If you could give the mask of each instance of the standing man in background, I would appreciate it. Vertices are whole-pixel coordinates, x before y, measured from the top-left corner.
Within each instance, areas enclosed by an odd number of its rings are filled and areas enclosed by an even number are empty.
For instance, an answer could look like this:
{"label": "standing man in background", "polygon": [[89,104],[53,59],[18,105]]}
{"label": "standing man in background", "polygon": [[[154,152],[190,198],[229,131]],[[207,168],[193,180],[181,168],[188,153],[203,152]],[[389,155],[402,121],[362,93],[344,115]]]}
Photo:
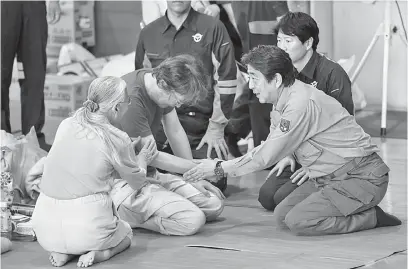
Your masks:
{"label": "standing man in background", "polygon": [[50,146],[46,144],[44,134],[41,132],[45,121],[44,92],[44,86],[46,70],[46,47],[48,35],[48,30],[47,17],[50,23],[55,23],[59,21],[61,11],[58,0],[52,0],[48,2],[48,13],[45,1],[2,1],[1,4],[1,112],[1,128],[7,132],[11,133],[9,88],[11,83],[13,66],[15,56],[17,55],[18,68],[19,72],[19,82],[21,89],[21,110],[22,132],[25,136],[34,125],[40,145],[43,149],[48,150]]}
{"label": "standing man in background", "polygon": [[[232,21],[236,26],[242,42],[243,53],[247,53],[251,49],[259,45],[277,45],[277,37],[274,32],[279,19],[289,11],[287,1],[232,1],[232,7],[234,18]],[[252,130],[253,134],[254,146],[258,146],[261,142],[266,139],[269,133],[270,119],[270,113],[272,109],[272,104],[261,104],[258,99],[247,86],[244,92],[236,101],[236,106],[231,116],[229,132],[227,137],[229,148],[234,147],[242,134],[248,133]]]}
{"label": "standing man in background", "polygon": [[[180,54],[191,54],[202,61],[208,73],[212,75],[212,86],[206,98],[200,101],[194,106],[182,106],[176,109],[180,122],[187,134],[193,157],[197,159],[215,157],[226,159],[228,154],[228,149],[224,137],[224,130],[231,112],[236,90],[236,77],[237,71],[232,43],[224,26],[219,20],[200,13],[191,8],[191,1],[167,1],[167,11],[165,15],[147,25],[140,34],[136,50],[135,63],[135,69],[143,68],[143,62],[146,57],[151,67],[156,67],[166,58]],[[170,153],[174,152],[166,142],[166,136],[163,130],[159,130],[155,135],[159,150]],[[223,191],[226,187],[226,178],[217,185]]]}

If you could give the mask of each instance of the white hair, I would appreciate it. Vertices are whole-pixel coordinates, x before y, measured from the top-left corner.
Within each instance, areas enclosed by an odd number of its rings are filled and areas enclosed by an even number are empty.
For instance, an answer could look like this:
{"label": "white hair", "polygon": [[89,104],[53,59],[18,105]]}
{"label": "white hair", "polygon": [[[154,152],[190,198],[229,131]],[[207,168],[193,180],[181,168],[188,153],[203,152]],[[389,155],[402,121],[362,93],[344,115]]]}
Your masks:
{"label": "white hair", "polygon": [[86,130],[95,134],[103,141],[107,148],[108,152],[105,152],[112,163],[122,164],[117,147],[113,140],[114,136],[118,139],[123,140],[117,133],[112,130],[111,124],[106,116],[109,111],[113,111],[120,102],[124,102],[126,88],[126,84],[124,80],[120,78],[111,76],[96,78],[90,85],[88,91],[87,99],[84,103],[84,106],[80,108],[71,116]]}

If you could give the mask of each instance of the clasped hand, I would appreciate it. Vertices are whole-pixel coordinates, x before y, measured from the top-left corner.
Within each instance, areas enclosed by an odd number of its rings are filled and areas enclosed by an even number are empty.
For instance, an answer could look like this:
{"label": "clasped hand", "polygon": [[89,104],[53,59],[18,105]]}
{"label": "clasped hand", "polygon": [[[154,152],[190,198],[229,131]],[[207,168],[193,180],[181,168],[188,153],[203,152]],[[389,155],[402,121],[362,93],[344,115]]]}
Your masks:
{"label": "clasped hand", "polygon": [[[143,166],[148,165],[155,159],[159,152],[158,152],[155,140],[154,139],[150,139],[146,141],[146,142],[140,150],[138,154],[139,163]],[[137,137],[132,141],[132,145],[133,149],[137,152],[140,147],[139,143],[141,142],[141,138]]]}
{"label": "clasped hand", "polygon": [[213,179],[210,181],[217,181],[217,179],[213,177],[215,176],[214,170],[217,162],[217,160],[203,159],[199,160],[193,160],[193,162],[197,164],[197,165],[185,173],[183,175],[184,179],[189,182],[194,182],[205,179]]}

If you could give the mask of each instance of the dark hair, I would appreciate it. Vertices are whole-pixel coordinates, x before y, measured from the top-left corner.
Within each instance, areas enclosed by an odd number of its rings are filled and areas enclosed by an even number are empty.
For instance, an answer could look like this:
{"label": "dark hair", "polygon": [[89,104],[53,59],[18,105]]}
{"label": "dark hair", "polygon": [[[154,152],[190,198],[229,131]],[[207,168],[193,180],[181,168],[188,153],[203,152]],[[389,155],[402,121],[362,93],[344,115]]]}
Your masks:
{"label": "dark hair", "polygon": [[205,98],[211,86],[211,79],[200,60],[188,54],[183,54],[173,57],[169,57],[152,70],[152,74],[155,78],[159,87],[166,91],[174,91],[184,96],[184,104],[192,105],[204,98]]}
{"label": "dark hair", "polygon": [[250,51],[242,57],[242,64],[249,65],[263,74],[269,83],[275,76],[278,72],[282,77],[282,82],[285,87],[291,86],[295,81],[296,76],[297,72],[295,68],[292,63],[291,59],[288,53],[281,49],[276,46],[268,45],[259,45]]}
{"label": "dark hair", "polygon": [[319,29],[315,20],[309,15],[305,13],[301,12],[288,12],[281,18],[277,26],[274,31],[275,31],[276,36],[280,30],[286,35],[297,36],[299,40],[303,43],[311,37],[313,38],[313,42],[312,47],[315,51],[319,42]]}

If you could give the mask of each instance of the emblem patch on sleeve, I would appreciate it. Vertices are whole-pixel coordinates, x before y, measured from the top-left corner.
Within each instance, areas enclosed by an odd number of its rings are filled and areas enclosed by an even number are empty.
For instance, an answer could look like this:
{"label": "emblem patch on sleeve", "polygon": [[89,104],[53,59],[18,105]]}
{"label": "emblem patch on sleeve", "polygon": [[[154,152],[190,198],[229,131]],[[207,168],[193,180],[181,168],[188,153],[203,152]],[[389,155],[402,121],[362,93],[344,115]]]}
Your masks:
{"label": "emblem patch on sleeve", "polygon": [[282,118],[280,122],[280,130],[285,133],[289,131],[290,129],[290,121],[288,120],[286,120]]}

